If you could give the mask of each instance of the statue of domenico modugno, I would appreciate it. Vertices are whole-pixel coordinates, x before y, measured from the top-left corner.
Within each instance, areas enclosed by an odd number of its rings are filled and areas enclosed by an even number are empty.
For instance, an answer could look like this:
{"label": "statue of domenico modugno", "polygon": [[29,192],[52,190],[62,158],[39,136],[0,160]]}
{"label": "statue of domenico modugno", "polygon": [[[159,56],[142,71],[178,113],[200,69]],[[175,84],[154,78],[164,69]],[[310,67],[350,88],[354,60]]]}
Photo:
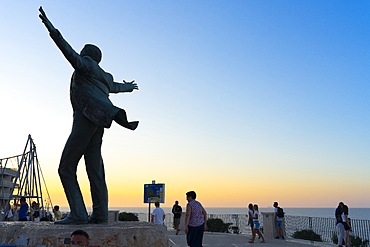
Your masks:
{"label": "statue of domenico modugno", "polygon": [[[114,106],[109,99],[109,93],[131,92],[138,89],[137,84],[133,81],[120,83],[114,82],[112,75],[106,72],[99,66],[102,56],[100,49],[96,46],[91,44],[86,44],[79,54],[71,47],[56,28],[52,24],[40,6],[40,18],[49,32],[51,37],[57,46],[74,69],[70,85],[70,98],[73,110],[73,123],[72,130],[64,148],[61,158],[58,171],[70,208],[70,213],[64,220],[54,222],[57,224],[85,224],[90,223],[103,224],[108,222],[108,195],[105,176],[103,160],[101,154],[102,137],[104,132],[104,128],[109,128],[113,121],[126,128],[132,130],[136,130],[139,121],[128,122],[125,110]],[[84,156],[87,172],[89,180],[92,199],[93,211],[89,219],[77,179],[76,173],[78,162]]]}

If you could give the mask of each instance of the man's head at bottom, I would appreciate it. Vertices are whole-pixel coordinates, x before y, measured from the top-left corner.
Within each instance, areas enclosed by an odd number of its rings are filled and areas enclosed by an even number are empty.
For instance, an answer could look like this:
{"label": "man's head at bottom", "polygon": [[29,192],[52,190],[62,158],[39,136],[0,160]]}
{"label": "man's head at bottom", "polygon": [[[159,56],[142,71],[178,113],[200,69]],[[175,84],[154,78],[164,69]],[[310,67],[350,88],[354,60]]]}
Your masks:
{"label": "man's head at bottom", "polygon": [[71,246],[89,246],[89,236],[86,231],[80,230],[75,230],[71,235]]}

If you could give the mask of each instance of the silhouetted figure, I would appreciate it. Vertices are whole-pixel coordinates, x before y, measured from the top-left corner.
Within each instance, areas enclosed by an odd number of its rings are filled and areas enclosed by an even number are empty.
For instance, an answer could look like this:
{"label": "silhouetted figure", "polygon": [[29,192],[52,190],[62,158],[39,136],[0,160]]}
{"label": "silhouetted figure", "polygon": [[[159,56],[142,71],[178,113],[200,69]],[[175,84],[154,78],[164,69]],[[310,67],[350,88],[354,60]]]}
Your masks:
{"label": "silhouetted figure", "polygon": [[[79,54],[66,42],[59,31],[50,22],[41,6],[39,18],[40,17],[49,32],[52,39],[75,70],[71,78],[70,91],[70,98],[73,110],[73,124],[71,133],[65,145],[60,162],[58,171],[70,208],[70,213],[64,220],[54,222],[57,224],[76,224],[97,223],[107,223],[108,219],[108,194],[105,179],[104,165],[101,154],[102,137],[104,132],[104,128],[109,128],[113,120],[122,126],[135,131],[138,125],[138,121],[128,122],[125,110],[114,106],[108,97],[110,93],[131,92],[138,89],[137,83],[131,82],[118,83],[113,81],[113,76],[105,71],[99,66],[102,56],[100,49],[96,46],[91,44],[86,44]],[[93,212],[89,219],[77,179],[76,173],[78,162],[84,156],[87,172],[90,183],[90,187],[93,204]]]}
{"label": "silhouetted figure", "polygon": [[278,202],[274,202],[273,204],[274,210],[274,222],[276,233],[275,239],[285,239],[284,237],[283,224],[284,212],[282,208],[278,206]]}
{"label": "silhouetted figure", "polygon": [[343,221],[342,217],[344,204],[343,202],[339,202],[338,206],[335,211],[336,222],[338,241],[338,246],[343,246],[343,244],[345,240],[345,227],[344,229]]}
{"label": "silhouetted figure", "polygon": [[182,213],[182,207],[180,206],[178,201],[176,199],[175,203],[172,208],[173,217],[173,221],[174,227],[176,230],[176,235],[177,235],[180,229],[179,230],[180,221]]}

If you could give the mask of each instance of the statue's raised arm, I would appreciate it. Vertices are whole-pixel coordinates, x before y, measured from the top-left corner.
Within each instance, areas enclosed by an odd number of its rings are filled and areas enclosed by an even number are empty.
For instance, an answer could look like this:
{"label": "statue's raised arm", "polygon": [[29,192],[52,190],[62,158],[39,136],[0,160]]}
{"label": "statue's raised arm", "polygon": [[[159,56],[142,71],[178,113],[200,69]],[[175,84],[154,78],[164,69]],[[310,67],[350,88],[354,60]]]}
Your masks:
{"label": "statue's raised arm", "polygon": [[59,30],[55,28],[51,22],[47,17],[45,12],[41,6],[39,9],[40,12],[39,16],[45,26],[49,32],[49,34],[52,39],[63,54],[65,57],[70,63],[74,69],[80,69],[86,67],[84,63],[82,62],[82,58],[68,43],[63,37]]}
{"label": "statue's raised arm", "polygon": [[39,16],[42,21],[46,27],[49,32],[52,33],[57,32],[57,31],[53,25],[47,17],[46,14],[43,9],[42,6],[40,6],[39,11],[40,11],[40,15]]}

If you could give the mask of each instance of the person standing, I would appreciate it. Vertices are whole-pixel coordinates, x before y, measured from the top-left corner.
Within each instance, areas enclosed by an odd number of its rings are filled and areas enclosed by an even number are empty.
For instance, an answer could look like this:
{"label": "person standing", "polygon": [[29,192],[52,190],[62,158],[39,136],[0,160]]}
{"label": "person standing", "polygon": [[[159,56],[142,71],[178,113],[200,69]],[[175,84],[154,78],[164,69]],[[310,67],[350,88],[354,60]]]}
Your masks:
{"label": "person standing", "polygon": [[14,217],[14,211],[10,204],[8,202],[8,205],[4,220],[7,221],[12,221]]}
{"label": "person standing", "polygon": [[248,206],[248,225],[250,226],[252,234],[253,234],[254,225],[253,224],[253,218],[254,212],[253,205],[251,202]]}
{"label": "person standing", "polygon": [[34,200],[31,204],[31,221],[40,222],[40,212],[39,203],[38,203],[35,201]]}
{"label": "person standing", "polygon": [[350,220],[348,216],[349,212],[348,206],[347,205],[343,205],[343,212],[341,216],[342,216],[343,225],[345,232],[345,245],[349,247],[350,246],[351,246],[350,232],[351,228]]}
{"label": "person standing", "polygon": [[261,238],[262,238],[261,243],[265,243],[265,241],[264,237],[261,232],[260,229],[259,215],[258,206],[259,205],[255,204],[254,205],[253,209],[254,207],[253,221],[254,227],[253,231],[252,238],[249,242],[250,243],[254,243],[256,235],[257,233],[260,239]]}
{"label": "person standing", "polygon": [[[108,194],[105,175],[104,165],[101,153],[102,139],[104,132],[104,128],[110,128],[113,121],[126,128],[134,131],[138,125],[139,121],[128,122],[125,110],[115,106],[109,99],[109,93],[131,92],[139,89],[135,81],[129,82],[123,81],[123,83],[114,82],[113,76],[102,69],[99,64],[102,58],[102,52],[98,47],[92,44],[86,44],[79,54],[68,44],[59,31],[52,24],[40,6],[40,17],[43,23],[49,32],[50,36],[57,46],[74,69],[70,84],[70,99],[73,111],[73,120],[72,129],[62,153],[59,165],[58,171],[70,208],[70,212],[68,216],[60,221],[56,221],[55,224],[86,224],[90,223],[99,224],[106,224],[108,221]],[[92,213],[89,219],[76,174],[78,164],[83,155],[84,156],[87,174],[89,178],[92,202]]]}
{"label": "person standing", "polygon": [[282,208],[278,206],[278,202],[274,202],[273,204],[274,210],[274,223],[276,231],[276,235],[275,239],[280,239],[280,238],[284,239],[283,226],[283,224],[284,212]]}
{"label": "person standing", "polygon": [[196,200],[196,192],[192,191],[186,192],[186,198],[188,202],[186,207],[185,228],[185,232],[188,246],[193,247],[202,247],[203,235],[205,230],[209,230],[206,223],[207,219],[207,214],[201,203]]}
{"label": "person standing", "polygon": [[338,247],[339,247],[343,246],[343,242],[345,238],[345,229],[343,223],[342,217],[344,204],[343,202],[339,202],[338,206],[335,211],[336,224],[338,237]]}
{"label": "person standing", "polygon": [[160,204],[159,202],[155,202],[155,207],[156,207],[153,211],[151,217],[151,222],[155,224],[163,225],[164,223],[165,217],[165,213],[163,209],[161,207],[160,209]]}
{"label": "person standing", "polygon": [[15,206],[20,206],[20,208],[18,212],[18,220],[21,221],[27,221],[29,220],[27,216],[28,215],[28,211],[29,207],[26,201],[26,199],[25,197],[21,197],[20,200],[20,204],[15,204]]}
{"label": "person standing", "polygon": [[182,213],[182,207],[180,206],[178,201],[175,201],[175,203],[172,208],[173,217],[174,227],[176,230],[176,235],[178,235],[179,230],[179,226]]}

